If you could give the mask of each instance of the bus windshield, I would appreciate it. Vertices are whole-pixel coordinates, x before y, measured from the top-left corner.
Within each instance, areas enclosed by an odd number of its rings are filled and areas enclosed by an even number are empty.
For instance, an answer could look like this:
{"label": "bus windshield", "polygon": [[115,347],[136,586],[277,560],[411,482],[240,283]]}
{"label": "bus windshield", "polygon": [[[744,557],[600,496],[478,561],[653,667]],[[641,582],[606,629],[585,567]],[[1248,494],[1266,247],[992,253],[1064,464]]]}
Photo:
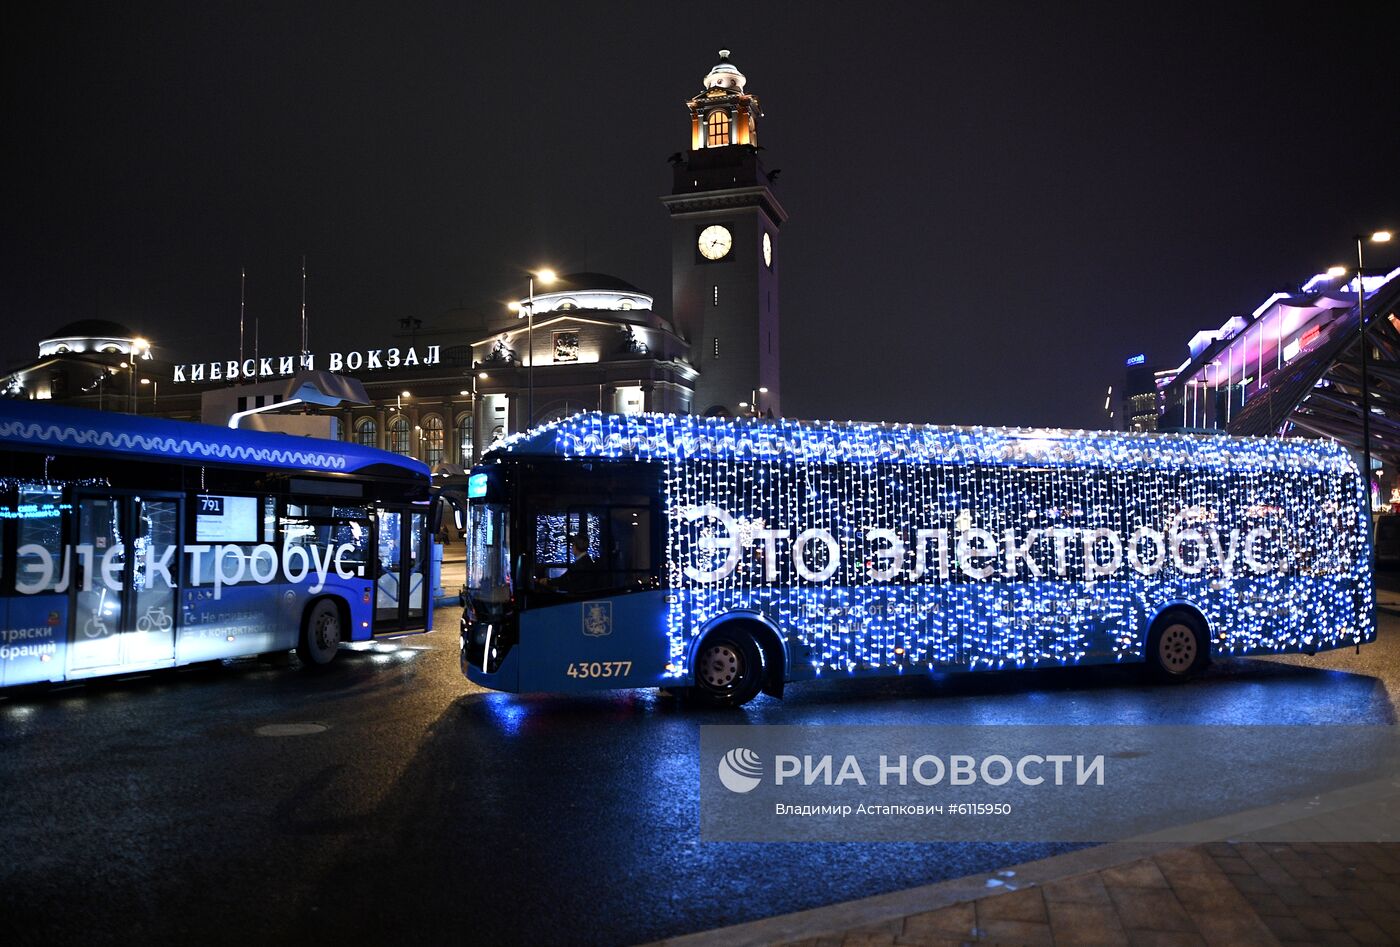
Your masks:
{"label": "bus windshield", "polygon": [[467,536],[468,560],[467,588],[471,597],[480,602],[499,605],[509,602],[512,594],[510,570],[509,515],[504,504],[473,502],[469,508]]}

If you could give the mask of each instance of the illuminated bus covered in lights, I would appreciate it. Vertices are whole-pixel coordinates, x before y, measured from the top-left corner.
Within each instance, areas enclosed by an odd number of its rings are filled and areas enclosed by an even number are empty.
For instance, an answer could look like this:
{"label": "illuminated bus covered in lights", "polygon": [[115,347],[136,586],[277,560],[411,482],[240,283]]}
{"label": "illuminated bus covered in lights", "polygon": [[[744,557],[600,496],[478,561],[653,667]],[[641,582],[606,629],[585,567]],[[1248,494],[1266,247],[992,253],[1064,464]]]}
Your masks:
{"label": "illuminated bus covered in lights", "polygon": [[432,622],[430,472],[418,461],[348,443],[7,400],[0,408],[0,686],[64,681],[295,649],[305,666],[327,665],[342,643],[425,630]]}
{"label": "illuminated bus covered in lights", "polygon": [[1189,678],[1212,657],[1314,652],[1370,642],[1376,637],[1369,533],[1359,469],[1346,449],[1326,441],[1212,436],[731,419],[689,416],[582,414],[506,439],[472,472],[468,493],[468,579],[461,628],[462,671],[474,682],[505,692],[563,692],[622,687],[685,689],[716,702],[738,705],[763,692],[780,697],[785,683],[821,678],[1144,662],[1165,679]]}

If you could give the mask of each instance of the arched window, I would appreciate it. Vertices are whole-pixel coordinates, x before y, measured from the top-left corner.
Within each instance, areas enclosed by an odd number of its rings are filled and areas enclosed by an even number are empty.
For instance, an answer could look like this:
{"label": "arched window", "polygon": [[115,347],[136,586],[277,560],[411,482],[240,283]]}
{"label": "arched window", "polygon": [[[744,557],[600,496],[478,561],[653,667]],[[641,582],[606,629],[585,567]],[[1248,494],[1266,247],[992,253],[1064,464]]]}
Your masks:
{"label": "arched window", "polygon": [[707,138],[706,142],[707,148],[730,144],[730,118],[727,112],[717,109],[709,113],[707,120]]}
{"label": "arched window", "polygon": [[410,439],[410,425],[408,419],[402,415],[397,415],[388,424],[389,444],[389,451],[403,455],[409,455],[411,450]]}
{"label": "arched window", "polygon": [[355,423],[355,440],[359,445],[369,447],[378,447],[378,433],[376,421],[372,418],[364,417]]}
{"label": "arched window", "polygon": [[474,420],[472,414],[468,413],[459,417],[457,424],[457,442],[460,450],[461,464],[465,467],[470,467],[474,460]]}
{"label": "arched window", "polygon": [[443,419],[437,415],[427,415],[422,420],[421,424],[423,460],[434,471],[443,461],[445,440],[445,432]]}

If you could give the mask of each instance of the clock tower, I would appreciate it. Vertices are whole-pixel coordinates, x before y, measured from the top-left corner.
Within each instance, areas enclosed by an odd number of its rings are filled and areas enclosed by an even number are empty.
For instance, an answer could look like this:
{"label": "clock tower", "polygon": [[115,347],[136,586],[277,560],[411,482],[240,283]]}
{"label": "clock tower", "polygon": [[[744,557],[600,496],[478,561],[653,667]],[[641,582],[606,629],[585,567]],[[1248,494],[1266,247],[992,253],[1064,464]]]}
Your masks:
{"label": "clock tower", "polygon": [[672,220],[672,313],[677,329],[690,345],[690,357],[698,372],[692,411],[702,414],[747,415],[756,408],[759,414],[780,416],[779,333],[779,276],[782,254],[779,231],[787,215],[772,192],[778,171],[767,171],[759,158],[757,119],[762,115],[757,97],[746,92],[744,75],[729,61],[729,50],[720,50],[720,60],[703,79],[703,90],[687,102],[691,120],[690,149],[673,155],[674,177],[672,193],[662,198]]}

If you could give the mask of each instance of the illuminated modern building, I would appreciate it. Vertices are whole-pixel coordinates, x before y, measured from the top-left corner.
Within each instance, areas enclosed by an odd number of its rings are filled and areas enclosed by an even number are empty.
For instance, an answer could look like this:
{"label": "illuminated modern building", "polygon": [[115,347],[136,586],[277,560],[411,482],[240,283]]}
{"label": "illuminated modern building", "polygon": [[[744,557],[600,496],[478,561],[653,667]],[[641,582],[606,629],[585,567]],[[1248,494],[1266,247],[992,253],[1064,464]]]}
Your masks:
{"label": "illuminated modern building", "polygon": [[1118,389],[1119,395],[1118,407],[1114,413],[1115,427],[1130,431],[1156,431],[1159,425],[1161,394],[1159,388],[1159,377],[1162,373],[1158,367],[1148,364],[1146,354],[1138,354],[1126,359],[1122,387]]}
{"label": "illuminated modern building", "polygon": [[1232,316],[1216,328],[1197,333],[1189,342],[1189,358],[1173,371],[1159,374],[1162,409],[1160,427],[1215,430],[1237,435],[1277,435],[1330,438],[1359,450],[1362,442],[1361,344],[1358,293],[1363,293],[1369,345],[1369,422],[1373,469],[1380,480],[1390,481],[1400,463],[1400,269],[1365,276],[1359,285],[1355,271],[1339,269],[1310,278],[1295,290],[1274,292],[1248,315]]}
{"label": "illuminated modern building", "polygon": [[116,323],[90,319],[64,326],[42,340],[38,359],[0,376],[0,389],[12,397],[51,399],[92,407],[222,423],[234,412],[275,405],[295,375],[308,370],[349,376],[362,384],[369,403],[333,408],[296,407],[284,410],[330,415],[336,423],[319,427],[346,439],[416,457],[436,469],[469,466],[487,446],[511,432],[582,410],[779,415],[778,230],[786,216],[773,193],[776,173],[764,170],[757,149],[758,98],[745,91],[746,79],[723,53],[690,101],[691,149],[673,155],[673,191],[661,199],[670,213],[672,240],[672,317],[656,311],[651,294],[613,275],[585,272],[535,282],[532,298],[523,284],[512,290],[519,302],[488,313],[457,309],[435,320],[407,319],[372,348],[290,351],[173,352]]}

